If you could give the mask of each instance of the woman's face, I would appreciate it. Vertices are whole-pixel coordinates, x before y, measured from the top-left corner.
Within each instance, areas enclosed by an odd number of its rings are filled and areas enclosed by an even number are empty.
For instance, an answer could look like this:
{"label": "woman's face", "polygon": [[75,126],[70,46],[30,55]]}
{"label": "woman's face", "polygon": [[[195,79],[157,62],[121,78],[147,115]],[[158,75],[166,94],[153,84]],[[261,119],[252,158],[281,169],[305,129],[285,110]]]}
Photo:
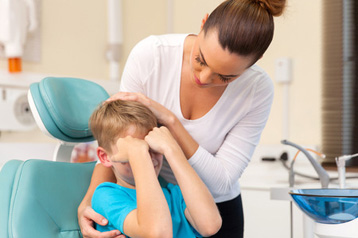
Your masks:
{"label": "woman's face", "polygon": [[251,65],[252,59],[251,57],[244,57],[234,53],[230,53],[227,49],[223,49],[219,43],[217,31],[213,30],[209,30],[205,35],[203,31],[200,32],[196,39],[192,49],[190,58],[191,72],[191,80],[196,86],[201,88],[220,87],[225,86],[237,78]]}

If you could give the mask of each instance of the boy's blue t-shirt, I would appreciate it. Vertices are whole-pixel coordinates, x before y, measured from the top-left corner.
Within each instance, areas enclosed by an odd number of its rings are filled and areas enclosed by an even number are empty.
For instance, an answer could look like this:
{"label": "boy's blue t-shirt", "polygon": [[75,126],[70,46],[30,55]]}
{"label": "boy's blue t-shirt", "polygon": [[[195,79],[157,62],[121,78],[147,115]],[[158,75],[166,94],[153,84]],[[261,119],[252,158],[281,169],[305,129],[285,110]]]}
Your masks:
{"label": "boy's blue t-shirt", "polygon": [[[108,219],[108,226],[101,226],[96,223],[96,229],[102,232],[117,229],[123,233],[123,226],[126,216],[132,211],[137,208],[136,190],[124,187],[114,183],[106,182],[99,185],[94,192],[92,199],[92,208],[98,213]],[[184,237],[188,238],[191,237],[202,237],[190,224],[187,220],[184,213],[186,206],[180,189],[178,185],[168,184],[167,187],[163,188],[162,189],[168,204],[172,219],[173,229],[173,237],[181,238]]]}

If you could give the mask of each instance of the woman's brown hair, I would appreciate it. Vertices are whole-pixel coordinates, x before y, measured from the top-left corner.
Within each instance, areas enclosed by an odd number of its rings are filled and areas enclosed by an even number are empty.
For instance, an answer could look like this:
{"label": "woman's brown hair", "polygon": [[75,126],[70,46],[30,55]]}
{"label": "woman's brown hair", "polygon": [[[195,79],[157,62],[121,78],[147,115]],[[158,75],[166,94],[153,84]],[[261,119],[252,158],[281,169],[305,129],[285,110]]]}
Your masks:
{"label": "woman's brown hair", "polygon": [[287,0],[227,0],[218,6],[210,15],[203,27],[203,30],[205,34],[210,30],[217,30],[220,44],[224,49],[228,49],[231,53],[235,53],[241,56],[246,56],[253,57],[253,64],[265,53],[272,40],[274,32],[274,24],[273,17],[282,15]]}

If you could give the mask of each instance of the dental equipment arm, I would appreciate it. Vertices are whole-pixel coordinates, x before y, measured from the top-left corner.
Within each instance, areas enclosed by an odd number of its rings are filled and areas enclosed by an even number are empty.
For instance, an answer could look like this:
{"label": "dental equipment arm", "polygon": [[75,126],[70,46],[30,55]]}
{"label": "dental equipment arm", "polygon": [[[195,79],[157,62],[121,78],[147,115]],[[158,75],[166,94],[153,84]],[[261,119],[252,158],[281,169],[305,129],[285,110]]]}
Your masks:
{"label": "dental equipment arm", "polygon": [[[292,146],[303,152],[308,159],[309,160],[316,171],[320,179],[321,184],[322,188],[328,188],[328,186],[330,179],[328,174],[318,162],[309,154],[307,150],[300,146],[287,140],[282,140],[281,143],[283,144]],[[293,173],[293,166],[291,166],[290,170],[290,180]]]}

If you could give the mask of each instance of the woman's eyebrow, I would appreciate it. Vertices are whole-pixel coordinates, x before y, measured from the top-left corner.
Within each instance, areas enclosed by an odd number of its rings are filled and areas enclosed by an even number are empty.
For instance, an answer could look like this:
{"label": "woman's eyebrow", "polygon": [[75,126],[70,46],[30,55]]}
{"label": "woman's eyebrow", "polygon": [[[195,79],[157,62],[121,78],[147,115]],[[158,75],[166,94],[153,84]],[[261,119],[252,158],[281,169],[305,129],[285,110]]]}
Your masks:
{"label": "woman's eyebrow", "polygon": [[[203,54],[199,46],[199,52],[202,59],[205,64],[210,68],[210,67],[207,63]],[[227,75],[217,74],[224,77],[237,77],[241,75]]]}

